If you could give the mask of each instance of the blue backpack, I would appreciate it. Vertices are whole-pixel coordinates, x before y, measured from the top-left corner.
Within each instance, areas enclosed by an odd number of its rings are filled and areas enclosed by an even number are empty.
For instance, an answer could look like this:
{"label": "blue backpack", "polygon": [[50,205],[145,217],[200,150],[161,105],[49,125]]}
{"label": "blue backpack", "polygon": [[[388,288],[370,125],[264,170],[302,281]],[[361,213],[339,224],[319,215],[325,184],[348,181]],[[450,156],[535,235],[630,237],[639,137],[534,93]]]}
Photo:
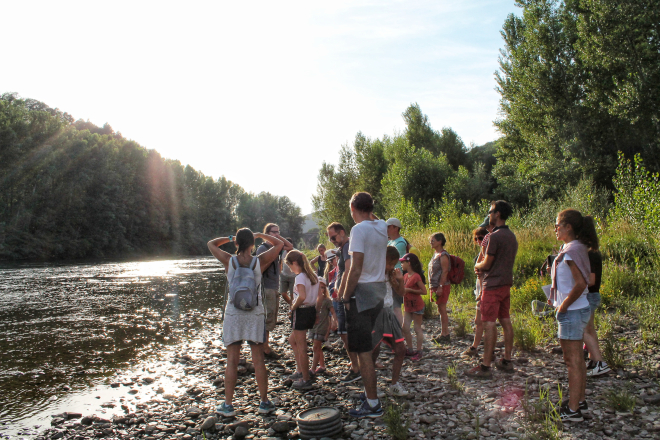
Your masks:
{"label": "blue backpack", "polygon": [[252,261],[249,267],[242,267],[238,261],[237,256],[231,257],[231,263],[234,269],[233,276],[229,284],[229,301],[237,309],[245,311],[252,311],[257,307],[259,294],[254,273],[258,257],[253,257]]}

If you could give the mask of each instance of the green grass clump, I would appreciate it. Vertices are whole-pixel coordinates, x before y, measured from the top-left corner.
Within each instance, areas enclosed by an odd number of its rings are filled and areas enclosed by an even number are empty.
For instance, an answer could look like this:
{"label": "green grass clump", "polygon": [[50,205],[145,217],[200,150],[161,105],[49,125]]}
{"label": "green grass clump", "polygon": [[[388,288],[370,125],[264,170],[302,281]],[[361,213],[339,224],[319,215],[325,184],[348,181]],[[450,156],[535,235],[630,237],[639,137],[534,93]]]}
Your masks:
{"label": "green grass clump", "polygon": [[410,419],[405,417],[403,413],[403,409],[399,403],[397,402],[388,401],[385,407],[383,419],[387,427],[387,431],[389,435],[392,438],[396,440],[404,440],[408,438],[408,431],[410,424]]}
{"label": "green grass clump", "polygon": [[636,398],[631,391],[630,386],[624,386],[623,388],[617,389],[612,389],[608,390],[605,397],[609,407],[619,412],[631,412],[634,410],[636,403]]}
{"label": "green grass clump", "polygon": [[543,325],[540,319],[528,312],[518,314],[512,319],[512,323],[514,336],[514,345],[520,349],[526,351],[534,351],[543,339],[544,334],[543,329]]}
{"label": "green grass clump", "polygon": [[447,375],[450,387],[454,390],[459,391],[459,394],[463,392],[466,386],[461,382],[458,379],[457,365],[455,363],[448,367],[447,368]]}
{"label": "green grass clump", "polygon": [[463,308],[453,308],[453,316],[454,326],[453,328],[455,336],[461,338],[465,337],[468,333],[470,329],[470,323],[472,316],[471,309]]}
{"label": "green grass clump", "polygon": [[547,301],[542,289],[542,285],[551,283],[549,279],[540,279],[537,277],[530,277],[521,286],[511,288],[511,312],[527,312],[531,310],[531,304],[533,300],[538,300],[543,302]]}

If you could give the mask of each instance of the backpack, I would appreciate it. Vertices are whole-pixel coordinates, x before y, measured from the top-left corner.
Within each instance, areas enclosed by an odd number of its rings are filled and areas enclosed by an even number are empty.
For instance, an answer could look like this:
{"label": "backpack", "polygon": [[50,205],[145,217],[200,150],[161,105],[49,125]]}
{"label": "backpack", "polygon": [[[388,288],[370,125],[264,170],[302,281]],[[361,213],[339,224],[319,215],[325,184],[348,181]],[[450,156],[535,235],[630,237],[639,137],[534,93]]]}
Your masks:
{"label": "backpack", "polygon": [[254,269],[256,265],[258,257],[253,257],[250,267],[241,267],[236,256],[231,257],[231,263],[234,269],[233,277],[229,283],[229,300],[237,309],[245,311],[252,311],[258,304],[258,294],[257,283],[254,274]]}
{"label": "backpack", "polygon": [[460,257],[448,254],[450,262],[450,268],[449,272],[447,276],[448,281],[452,284],[460,284],[464,279],[464,272],[465,262]]}

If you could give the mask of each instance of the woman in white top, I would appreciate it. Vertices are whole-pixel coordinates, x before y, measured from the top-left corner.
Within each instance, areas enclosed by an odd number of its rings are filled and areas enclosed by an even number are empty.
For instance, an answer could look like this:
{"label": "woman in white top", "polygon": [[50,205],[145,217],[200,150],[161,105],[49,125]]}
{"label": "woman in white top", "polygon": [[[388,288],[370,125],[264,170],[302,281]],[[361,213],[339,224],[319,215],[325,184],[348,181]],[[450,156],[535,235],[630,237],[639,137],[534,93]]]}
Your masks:
{"label": "woman in white top", "polygon": [[591,315],[591,309],[587,297],[589,280],[591,271],[588,254],[588,249],[597,238],[594,222],[592,216],[584,216],[573,208],[559,212],[555,226],[556,238],[564,243],[552,266],[552,285],[549,303],[555,306],[557,311],[558,334],[568,370],[569,388],[569,402],[559,410],[562,421],[583,421],[581,410],[588,409],[585,397],[586,375],[586,366],[583,360],[583,335]]}
{"label": "woman in white top", "polygon": [[[263,345],[265,338],[265,313],[261,297],[253,311],[244,311],[234,307],[231,301],[227,301],[223,323],[223,342],[227,350],[227,360],[225,370],[225,401],[217,407],[217,412],[224,417],[234,417],[235,413],[232,401],[237,378],[237,371],[242,343],[245,339],[250,343],[257,382],[261,400],[258,412],[265,415],[276,409],[267,397],[268,387],[268,379],[264,359]],[[231,282],[236,269],[231,262],[233,256],[218,247],[233,241],[237,247],[236,258],[241,267],[252,267],[253,260],[252,253],[256,238],[260,238],[270,243],[272,247],[256,257],[256,263],[253,270],[258,290],[263,270],[276,260],[283,246],[283,242],[273,236],[260,233],[253,234],[249,228],[244,228],[237,231],[236,236],[222,237],[216,238],[208,242],[208,247],[212,254],[224,265],[227,276],[227,283]]]}
{"label": "woman in white top", "polygon": [[307,330],[313,329],[316,319],[316,306],[319,289],[318,277],[304,254],[297,250],[292,250],[286,255],[285,262],[296,275],[293,300],[291,306],[291,320],[292,332],[289,338],[296,359],[297,371],[292,377],[295,381],[292,386],[297,389],[305,390],[312,388],[313,381],[310,377],[309,362],[306,337]]}

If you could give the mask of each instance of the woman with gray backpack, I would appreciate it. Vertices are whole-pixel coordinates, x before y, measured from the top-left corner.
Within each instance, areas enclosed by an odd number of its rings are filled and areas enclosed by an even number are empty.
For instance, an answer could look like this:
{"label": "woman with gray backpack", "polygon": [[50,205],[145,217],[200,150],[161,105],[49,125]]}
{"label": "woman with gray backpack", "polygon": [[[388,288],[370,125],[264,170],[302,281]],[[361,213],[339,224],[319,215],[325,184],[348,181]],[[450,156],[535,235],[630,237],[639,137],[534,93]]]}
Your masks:
{"label": "woman with gray backpack", "polygon": [[[265,338],[265,312],[263,300],[260,294],[260,286],[263,269],[277,259],[283,247],[282,241],[273,236],[260,233],[253,233],[249,228],[242,228],[233,236],[216,238],[208,242],[210,252],[225,266],[229,291],[223,322],[223,342],[227,351],[227,359],[225,373],[225,401],[215,409],[222,417],[234,417],[233,395],[237,379],[237,372],[242,342],[247,341],[251,348],[256,378],[261,400],[258,410],[259,414],[267,414],[275,410],[274,405],[267,399],[268,381],[263,349]],[[256,256],[251,256],[255,243],[255,238],[260,238],[273,245],[270,249]],[[233,241],[237,247],[236,255],[231,255],[218,247]]]}

